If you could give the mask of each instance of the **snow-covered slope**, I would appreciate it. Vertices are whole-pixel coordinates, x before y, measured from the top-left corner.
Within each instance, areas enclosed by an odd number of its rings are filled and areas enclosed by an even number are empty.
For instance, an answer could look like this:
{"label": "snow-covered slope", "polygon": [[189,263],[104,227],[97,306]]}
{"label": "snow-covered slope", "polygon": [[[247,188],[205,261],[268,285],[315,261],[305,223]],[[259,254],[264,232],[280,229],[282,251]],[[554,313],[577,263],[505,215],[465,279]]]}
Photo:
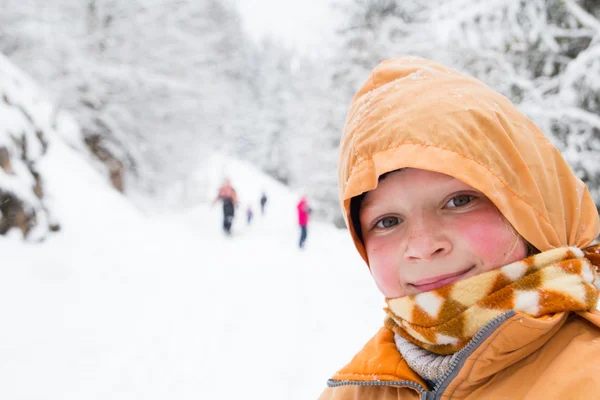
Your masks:
{"label": "snow-covered slope", "polygon": [[[198,184],[187,189],[198,201],[176,213],[142,215],[67,147],[59,143],[46,155],[40,168],[47,173],[46,188],[63,229],[39,244],[0,238],[0,252],[8,262],[0,263],[0,318],[4,322],[0,335],[0,398],[13,399],[233,399],[316,399],[332,373],[346,363],[381,324],[383,302],[345,232],[313,221],[305,251],[296,248],[299,233],[294,219],[297,196],[245,164],[219,157],[205,161],[207,170],[198,171],[197,181],[205,183],[204,193]],[[210,204],[224,175],[230,177],[240,196],[241,207],[248,203],[255,205],[255,219],[249,227],[240,212],[231,238],[221,234],[220,206]],[[262,189],[270,196],[266,214],[261,217],[257,203]]]}
{"label": "snow-covered slope", "polygon": [[[50,230],[59,229],[62,221],[55,215],[52,202],[52,196],[48,194],[46,182],[52,172],[47,170],[43,165],[49,158],[59,159],[64,151],[70,154],[66,157],[76,157],[78,153],[82,159],[64,165],[68,169],[72,169],[72,173],[78,173],[78,165],[89,164],[79,128],[72,118],[58,109],[26,74],[21,71],[0,54],[0,233],[15,237],[25,237],[30,240],[38,240],[44,238]],[[61,177],[63,185],[71,188],[69,192],[76,188],[69,172]],[[22,235],[16,232],[20,230]]]}

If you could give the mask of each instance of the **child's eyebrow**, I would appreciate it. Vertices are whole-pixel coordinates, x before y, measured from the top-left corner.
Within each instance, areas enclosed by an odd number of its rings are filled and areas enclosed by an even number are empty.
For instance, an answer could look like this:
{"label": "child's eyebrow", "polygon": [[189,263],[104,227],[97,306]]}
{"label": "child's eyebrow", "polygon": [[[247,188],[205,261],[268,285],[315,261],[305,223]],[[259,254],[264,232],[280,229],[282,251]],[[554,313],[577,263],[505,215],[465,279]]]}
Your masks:
{"label": "child's eyebrow", "polygon": [[363,200],[360,205],[360,209],[363,210],[367,208],[370,208],[374,203],[373,201],[365,200],[363,198]]}
{"label": "child's eyebrow", "polygon": [[360,208],[361,211],[366,210],[373,208],[375,208],[379,202],[378,201],[370,200],[369,201],[366,197],[361,201]]}
{"label": "child's eyebrow", "polygon": [[368,212],[373,209],[377,209],[378,204],[380,204],[380,201],[376,201],[371,199],[367,199],[366,195],[362,200],[361,198],[360,207],[359,205],[360,214],[363,214],[364,212]]}

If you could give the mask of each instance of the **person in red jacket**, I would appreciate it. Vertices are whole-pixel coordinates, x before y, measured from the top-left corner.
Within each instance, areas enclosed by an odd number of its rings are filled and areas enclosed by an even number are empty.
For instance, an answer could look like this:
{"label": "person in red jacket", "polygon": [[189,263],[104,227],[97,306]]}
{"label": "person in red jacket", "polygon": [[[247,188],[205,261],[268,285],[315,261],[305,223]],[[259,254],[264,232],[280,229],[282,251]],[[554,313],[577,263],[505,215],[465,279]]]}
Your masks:
{"label": "person in red jacket", "polygon": [[304,244],[307,238],[307,226],[311,210],[308,204],[306,197],[303,195],[297,205],[298,217],[298,223],[301,229],[301,233],[299,243],[299,247],[300,249],[304,248]]}
{"label": "person in red jacket", "polygon": [[223,204],[223,227],[224,231],[227,235],[231,235],[231,229],[232,223],[235,213],[235,209],[237,206],[237,195],[235,189],[233,188],[229,179],[226,179],[224,183],[220,188],[217,196],[213,202],[213,204],[220,200]]}

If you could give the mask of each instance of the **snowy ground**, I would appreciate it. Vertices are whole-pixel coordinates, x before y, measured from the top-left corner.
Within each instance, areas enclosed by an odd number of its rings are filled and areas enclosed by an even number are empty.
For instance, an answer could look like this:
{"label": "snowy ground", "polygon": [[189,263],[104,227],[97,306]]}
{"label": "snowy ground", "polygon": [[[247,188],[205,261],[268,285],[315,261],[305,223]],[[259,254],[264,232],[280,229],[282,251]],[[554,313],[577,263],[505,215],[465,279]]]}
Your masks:
{"label": "snowy ground", "polygon": [[[242,200],[232,238],[223,237],[220,230],[220,208],[205,203],[179,212],[143,213],[107,187],[107,183],[62,143],[57,141],[42,166],[48,177],[45,188],[63,229],[42,244],[24,243],[14,237],[0,239],[0,317],[3,327],[0,331],[0,399],[309,399],[317,397],[334,371],[344,365],[381,324],[383,302],[345,232],[313,222],[305,251],[296,249],[295,195],[246,166],[237,164],[227,170]],[[259,192],[264,189],[270,195],[266,216],[255,215],[255,222],[248,227],[243,219],[246,205],[252,203],[257,215]],[[223,175],[221,170],[207,182],[211,189]]]}

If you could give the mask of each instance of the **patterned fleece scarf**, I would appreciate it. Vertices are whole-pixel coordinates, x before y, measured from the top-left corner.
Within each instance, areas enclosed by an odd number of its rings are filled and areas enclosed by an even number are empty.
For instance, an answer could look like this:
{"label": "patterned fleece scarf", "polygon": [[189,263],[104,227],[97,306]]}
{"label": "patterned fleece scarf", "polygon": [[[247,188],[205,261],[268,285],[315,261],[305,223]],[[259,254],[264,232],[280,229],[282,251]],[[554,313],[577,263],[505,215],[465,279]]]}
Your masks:
{"label": "patterned fleece scarf", "polygon": [[566,311],[581,311],[595,308],[598,298],[598,289],[593,285],[597,275],[596,267],[600,266],[600,244],[582,250],[575,247],[563,247],[550,250],[464,280],[425,293],[386,300],[388,306],[385,310],[388,316],[384,325],[399,335],[425,349],[438,354],[452,354],[464,347],[483,326],[493,319],[511,310],[535,317]]}

